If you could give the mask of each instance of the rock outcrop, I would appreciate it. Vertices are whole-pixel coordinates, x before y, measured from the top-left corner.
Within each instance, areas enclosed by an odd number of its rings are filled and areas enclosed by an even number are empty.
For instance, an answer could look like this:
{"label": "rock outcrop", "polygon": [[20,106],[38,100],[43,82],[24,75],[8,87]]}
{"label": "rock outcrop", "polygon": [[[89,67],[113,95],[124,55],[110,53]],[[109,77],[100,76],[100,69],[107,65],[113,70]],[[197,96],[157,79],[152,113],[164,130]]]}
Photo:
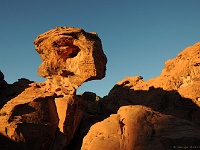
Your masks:
{"label": "rock outcrop", "polygon": [[38,74],[43,77],[48,78],[44,85],[48,88],[47,90],[55,93],[60,97],[55,99],[56,106],[59,118],[59,125],[60,133],[58,137],[64,140],[65,139],[64,145],[62,146],[59,145],[55,147],[66,147],[73,137],[79,125],[83,112],[84,107],[84,103],[82,99],[76,96],[76,89],[84,82],[96,79],[102,79],[105,75],[107,59],[103,52],[100,38],[98,37],[96,33],[87,33],[82,29],[70,27],[56,27],[56,28],[38,36],[34,42],[36,51],[40,54],[42,61],[43,61],[38,70]]}
{"label": "rock outcrop", "polygon": [[70,27],[56,27],[56,28],[38,36],[34,42],[36,50],[41,55],[42,63],[38,70],[38,74],[48,79],[42,83],[35,83],[25,79],[21,79],[16,83],[9,85],[4,80],[4,76],[2,72],[0,72],[0,86],[1,90],[0,92],[1,100],[0,104],[1,108],[0,115],[0,139],[6,143],[0,143],[2,149],[31,149],[36,150],[43,149],[41,150],[54,149],[52,150],[66,149],[77,130],[85,107],[83,99],[76,95],[76,90],[82,83],[96,79],[102,79],[105,75],[107,59],[102,49],[101,41],[96,33],[90,33],[86,32],[82,29]]}
{"label": "rock outcrop", "polygon": [[89,33],[84,31],[83,29],[70,27],[58,27],[45,33],[38,36],[34,42],[36,51],[40,54],[42,61],[43,61],[38,70],[38,74],[43,77],[48,78],[48,81],[55,86],[57,84],[56,91],[60,89],[65,93],[62,93],[67,95],[72,93],[73,94],[75,90],[68,88],[70,87],[76,89],[84,82],[96,79],[101,79],[105,76],[106,66],[107,59],[102,49],[101,41],[96,33]]}
{"label": "rock outcrop", "polygon": [[0,94],[1,99],[0,104],[1,109],[0,110],[0,144],[1,149],[9,150],[14,149],[18,150],[23,149],[49,149],[54,142],[55,135],[57,130],[58,122],[58,118],[55,105],[54,98],[54,93],[44,93],[44,89],[37,86],[37,84],[30,81],[23,78],[12,84],[7,84],[3,79],[3,84],[1,84],[0,89],[1,89]]}
{"label": "rock outcrop", "polygon": [[115,102],[118,106],[115,111],[117,111],[120,106],[129,104],[140,105],[144,105],[162,113],[174,115],[174,116],[192,121],[200,125],[200,109],[199,111],[200,103],[198,100],[200,96],[200,66],[198,66],[200,59],[200,43],[196,43],[196,44],[187,48],[183,51],[175,58],[167,61],[161,75],[155,78],[151,79],[147,81],[143,81],[141,76],[135,77],[128,77],[117,83],[109,93],[107,98],[111,101],[108,102]]}
{"label": "rock outcrop", "polygon": [[183,50],[176,58],[167,61],[161,75],[148,81],[144,81],[142,76],[127,77],[117,83],[110,91],[107,96],[100,98],[95,93],[87,92],[81,95],[76,95],[76,89],[85,82],[96,79],[102,79],[105,75],[107,59],[102,49],[101,41],[96,33],[90,33],[86,32],[82,29],[70,27],[58,27],[38,36],[34,42],[36,51],[41,55],[42,63],[38,69],[38,75],[48,79],[42,83],[37,83],[23,78],[12,84],[8,84],[4,79],[4,75],[0,70],[0,149],[13,150],[40,150],[62,150],[66,149],[79,150],[100,150],[109,149],[130,150],[135,149],[140,150],[149,149],[151,150],[178,149],[182,148],[189,149],[199,148],[200,138],[200,42]]}
{"label": "rock outcrop", "polygon": [[[58,122],[58,118],[55,105],[54,98],[54,93],[44,93],[44,89],[39,88],[31,84],[30,83],[30,87],[25,89],[19,95],[15,95],[15,97],[10,99],[3,107],[1,110],[0,121],[1,119],[0,130],[0,135],[11,140],[1,144],[1,148],[10,150],[13,149],[31,149],[35,150],[40,149],[48,149],[53,146],[55,135],[57,130]],[[13,140],[13,143],[9,142]]]}
{"label": "rock outcrop", "polygon": [[[22,92],[25,91],[23,90],[27,88],[30,86],[28,85],[32,83],[33,82],[29,80],[24,78],[20,78],[22,79],[18,79],[18,81],[13,83],[14,84],[8,84],[4,79],[0,81],[0,96],[1,100],[0,103],[0,107],[1,109],[4,105],[5,104],[10,100],[18,95]],[[3,76],[3,73],[2,74]]]}
{"label": "rock outcrop", "polygon": [[[105,97],[95,102],[88,101],[88,106],[94,106],[92,107],[88,107],[89,109],[84,115],[80,128],[81,130],[79,136],[77,136],[77,140],[81,141],[81,138],[84,137],[84,143],[81,149],[90,149],[91,143],[94,147],[92,140],[97,140],[97,146],[100,142],[102,144],[94,148],[101,150],[107,146],[108,146],[108,143],[112,143],[110,149],[115,149],[116,144],[121,146],[125,143],[127,146],[126,139],[114,140],[119,134],[113,131],[115,127],[114,126],[112,131],[110,128],[113,124],[118,123],[116,128],[120,131],[119,124],[119,120],[111,115],[123,110],[123,106],[130,106],[134,105],[134,109],[140,109],[138,105],[141,105],[152,109],[152,111],[159,112],[162,118],[172,117],[180,123],[180,119],[184,119],[185,122],[193,124],[191,128],[197,128],[199,131],[200,119],[200,104],[199,100],[200,94],[200,64],[199,66],[200,58],[200,43],[196,43],[196,44],[187,48],[183,51],[175,58],[167,61],[161,75],[148,81],[144,81],[142,76],[127,77],[117,83]],[[160,127],[162,126],[163,130],[167,130],[175,137],[169,139],[169,142],[163,142],[169,144],[173,142],[175,146],[182,143],[187,145],[197,145],[196,141],[200,142],[199,137],[191,133],[183,138],[177,138],[183,135],[178,136],[179,133],[172,134],[173,132],[171,128],[168,129],[164,122],[160,122]],[[100,125],[107,126],[105,130],[109,131],[102,136],[98,134],[102,131],[100,129],[97,134],[94,129],[100,128]],[[140,143],[144,143],[144,147],[132,147],[129,149],[145,149],[145,143],[150,146],[145,139],[141,139]],[[139,128],[139,126],[144,126],[141,118],[140,121],[134,128]],[[184,127],[179,129],[184,133],[188,130]],[[170,127],[176,126],[176,122],[167,122],[173,126]],[[189,143],[185,142],[189,137],[195,142],[190,141]],[[136,117],[132,117],[133,121],[137,121],[138,116]],[[109,134],[113,136],[113,138],[107,139]],[[128,109],[127,114],[131,113],[132,109]],[[140,117],[147,123],[144,117]],[[141,131],[141,134],[145,134],[150,135]],[[135,139],[139,138],[136,133]],[[153,136],[156,140],[159,137]],[[164,149],[162,146],[157,149]],[[114,117],[116,121],[111,121]],[[133,134],[136,132],[131,132],[128,134]],[[121,147],[122,150],[127,148]],[[85,138],[83,134],[87,134]],[[103,122],[94,124],[101,121]],[[180,141],[177,143],[174,141]],[[110,130],[107,130],[108,127]]]}
{"label": "rock outcrop", "polygon": [[200,127],[188,121],[176,118],[170,115],[165,115],[155,111],[147,107],[143,106],[124,106],[119,109],[117,114],[113,114],[108,118],[102,121],[97,123],[90,128],[90,130],[83,140],[83,144],[81,150],[103,150],[107,149],[112,150],[134,150],[132,149],[141,150],[169,150],[178,148],[186,146],[190,148],[199,144],[200,138]]}

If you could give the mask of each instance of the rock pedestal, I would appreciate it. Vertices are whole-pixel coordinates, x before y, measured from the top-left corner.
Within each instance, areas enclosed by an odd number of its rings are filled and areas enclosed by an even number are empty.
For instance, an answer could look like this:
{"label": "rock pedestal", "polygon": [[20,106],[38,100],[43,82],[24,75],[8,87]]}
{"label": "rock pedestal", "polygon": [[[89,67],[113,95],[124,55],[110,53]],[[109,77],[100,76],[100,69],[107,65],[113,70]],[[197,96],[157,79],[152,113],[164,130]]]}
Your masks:
{"label": "rock pedestal", "polygon": [[39,53],[43,63],[38,67],[38,74],[43,77],[48,79],[42,83],[35,83],[31,82],[26,79],[22,79],[15,83],[10,85],[8,85],[4,79],[4,74],[0,71],[0,109],[0,149],[49,150],[61,150],[66,149],[71,140],[74,136],[76,132],[83,114],[84,108],[83,100],[76,95],[76,89],[85,82],[97,79],[101,79],[105,76],[106,64],[107,60],[102,48],[101,41],[97,34],[85,32],[83,29],[70,27],[58,27],[38,36],[34,42],[36,51]]}
{"label": "rock pedestal", "polygon": [[84,103],[82,99],[76,96],[76,89],[82,84],[87,81],[98,79],[102,79],[105,75],[107,59],[102,49],[101,41],[96,33],[89,33],[84,31],[83,29],[70,27],[56,27],[56,28],[38,36],[34,42],[36,51],[41,55],[42,63],[38,69],[38,74],[43,77],[47,78],[45,85],[48,91],[54,92],[59,98],[55,98],[55,102],[59,118],[59,133],[57,138],[63,139],[61,140],[63,141],[54,145],[54,149],[61,147],[67,147],[77,130],[83,113],[84,107]]}

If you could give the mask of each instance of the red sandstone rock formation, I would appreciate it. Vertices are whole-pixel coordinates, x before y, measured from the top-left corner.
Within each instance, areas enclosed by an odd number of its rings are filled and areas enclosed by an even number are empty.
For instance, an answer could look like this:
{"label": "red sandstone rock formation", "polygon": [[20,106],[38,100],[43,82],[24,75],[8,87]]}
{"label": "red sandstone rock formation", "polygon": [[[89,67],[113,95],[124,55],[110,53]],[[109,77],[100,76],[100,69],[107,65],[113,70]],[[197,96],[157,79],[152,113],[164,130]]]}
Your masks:
{"label": "red sandstone rock formation", "polygon": [[189,47],[184,50],[175,58],[167,61],[161,75],[155,78],[151,79],[147,81],[143,81],[141,77],[128,77],[117,83],[113,88],[108,95],[108,100],[109,98],[112,102],[119,103],[116,105],[127,105],[124,103],[131,104],[135,104],[144,105],[152,108],[163,113],[175,115],[175,116],[193,121],[200,125],[200,110],[199,112],[200,101],[198,100],[200,96],[200,65],[198,65],[200,61],[200,43],[196,43],[195,45]]}
{"label": "red sandstone rock formation", "polygon": [[82,29],[69,27],[58,27],[38,36],[34,42],[36,50],[40,55],[43,61],[38,70],[38,74],[43,77],[47,78],[45,85],[48,89],[46,90],[54,92],[60,97],[55,99],[56,106],[59,118],[59,123],[60,133],[58,137],[62,137],[65,141],[63,146],[58,145],[54,147],[61,147],[66,146],[70,142],[74,135],[79,125],[83,112],[83,100],[76,96],[76,89],[84,82],[96,79],[101,79],[105,76],[106,64],[107,60],[105,55],[102,49],[101,41],[96,33],[87,33]]}
{"label": "red sandstone rock formation", "polygon": [[[80,126],[81,132],[77,137],[77,141],[81,139],[86,134],[82,147],[82,149],[93,149],[102,150],[106,148],[112,149],[116,149],[116,146],[121,149],[173,149],[173,146],[195,145],[197,146],[200,141],[200,136],[195,132],[198,132],[200,123],[200,101],[199,103],[200,95],[200,43],[196,43],[196,44],[187,48],[179,54],[176,58],[167,61],[161,75],[145,82],[141,76],[123,78],[123,80],[118,82],[111,90],[108,95],[98,101],[94,101],[92,102],[88,100],[88,107],[87,114],[86,112]],[[127,133],[122,138],[120,131],[121,131],[120,122],[123,124]],[[156,117],[152,114],[160,112],[159,116]],[[121,117],[121,113],[128,117]],[[153,119],[157,124],[152,123]],[[149,114],[145,114],[148,109]],[[145,106],[147,107],[142,107],[137,105]],[[103,122],[103,118],[107,118]],[[101,121],[101,122],[96,124],[94,123]],[[128,107],[121,107],[128,105]],[[136,105],[135,107],[129,105]],[[118,113],[117,115],[110,115]],[[147,117],[150,113],[149,119]],[[188,131],[190,128],[192,132]],[[153,126],[155,129],[152,131]],[[153,110],[149,110],[150,107]]]}
{"label": "red sandstone rock formation", "polygon": [[53,143],[57,129],[58,123],[58,118],[55,105],[54,98],[54,93],[45,93],[45,89],[39,87],[27,80],[22,79],[12,85],[7,85],[4,89],[3,93],[0,94],[3,101],[2,107],[0,111],[0,140],[3,141],[0,145],[1,149],[9,149],[7,150],[16,149],[31,149],[35,150],[40,149],[49,149],[53,144]]}
{"label": "red sandstone rock formation", "polygon": [[84,138],[81,150],[103,150],[107,149],[112,150],[134,150],[132,149],[141,150],[169,150],[178,148],[178,146],[189,146],[187,147],[198,145],[200,140],[200,127],[188,121],[176,118],[170,115],[165,115],[155,111],[147,107],[143,106],[135,105],[137,106],[124,106],[119,109],[117,114],[113,114],[108,118],[104,120],[93,125],[85,138]]}
{"label": "red sandstone rock formation", "polygon": [[[105,98],[101,98],[92,93],[85,93],[79,96],[76,95],[76,89],[84,82],[95,79],[102,79],[105,75],[105,71],[106,57],[102,50],[101,41],[95,33],[88,33],[81,29],[62,27],[58,27],[38,36],[34,42],[37,50],[43,61],[38,70],[38,74],[48,79],[43,83],[35,83],[25,79],[20,79],[12,85],[6,83],[3,73],[0,72],[0,145],[0,149],[31,149],[35,150],[40,149],[45,150],[49,149],[56,150],[70,149],[77,150],[81,149],[94,150],[114,149],[129,150],[135,149],[139,150],[148,149],[174,149],[186,146],[189,148],[199,146],[200,140],[200,87],[200,42],[187,48],[175,58],[166,62],[163,70],[160,76],[144,82],[141,76],[132,77],[128,77],[118,82]],[[84,103],[88,104],[83,115]]]}
{"label": "red sandstone rock formation", "polygon": [[[0,140],[6,143],[0,143],[1,148],[6,149],[28,149],[38,150],[40,149],[45,150],[49,149],[60,150],[66,149],[69,143],[75,134],[80,122],[84,108],[84,103],[82,99],[76,95],[76,89],[84,82],[96,79],[100,79],[105,76],[106,64],[107,60],[102,48],[101,41],[96,33],[89,33],[84,31],[83,29],[63,27],[58,27],[38,36],[34,42],[36,50],[40,55],[43,61],[38,70],[38,74],[48,79],[43,83],[34,83],[24,79],[22,79],[12,85],[8,85],[4,80],[4,76],[2,72],[0,72],[0,92],[1,100],[0,104],[1,108],[0,113]],[[13,91],[9,91],[10,88]]]}
{"label": "red sandstone rock formation", "polygon": [[[57,85],[56,89],[59,90],[59,87],[67,96],[70,92],[68,90],[72,90],[71,93],[74,93],[73,89],[68,88],[70,87],[76,89],[83,83],[95,79],[101,79],[105,76],[106,64],[107,60],[105,55],[103,52],[100,38],[98,36],[96,33],[87,33],[82,29],[70,27],[58,27],[45,33],[38,36],[34,42],[36,46],[35,45],[36,50],[40,55],[43,61],[38,70],[38,74],[43,77],[47,78],[54,86]],[[65,87],[67,87],[67,91]]]}

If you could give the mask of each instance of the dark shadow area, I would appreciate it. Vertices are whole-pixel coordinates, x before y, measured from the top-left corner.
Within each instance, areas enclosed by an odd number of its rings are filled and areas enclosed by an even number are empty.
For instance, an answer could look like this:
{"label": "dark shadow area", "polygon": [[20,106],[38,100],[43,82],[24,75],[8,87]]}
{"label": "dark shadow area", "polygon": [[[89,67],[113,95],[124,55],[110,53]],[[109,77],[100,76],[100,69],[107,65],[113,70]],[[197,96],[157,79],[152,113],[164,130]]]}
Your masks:
{"label": "dark shadow area", "polygon": [[[49,149],[52,147],[52,143],[54,140],[54,138],[49,131],[53,130],[51,126],[34,123],[22,123],[17,125],[19,126],[16,128],[14,137],[13,137],[15,141],[1,134],[0,135],[0,149],[3,150],[40,150],[38,149],[45,150]],[[25,140],[26,141],[22,142],[24,138]],[[18,141],[20,142],[15,142]]]}
{"label": "dark shadow area", "polygon": [[20,143],[15,142],[5,136],[1,134],[0,135],[0,145],[1,145],[0,149],[3,150],[23,150],[20,144]]}
{"label": "dark shadow area", "polygon": [[82,119],[79,129],[76,135],[69,146],[69,149],[77,150],[81,150],[82,141],[84,137],[88,132],[91,126],[98,122],[102,121],[108,117],[112,114],[116,114],[119,108],[123,106],[132,105],[142,105],[150,108],[163,114],[170,115],[193,122],[199,126],[200,124],[200,109],[191,99],[182,97],[176,90],[168,91],[163,90],[162,88],[158,88],[150,87],[149,90],[134,90],[126,87],[115,85],[108,95],[98,101],[89,99],[86,98],[82,97],[87,103],[87,107]]}
{"label": "dark shadow area", "polygon": [[[22,141],[22,139],[25,139],[25,143],[21,144],[22,147],[25,147],[25,150],[36,150],[43,149],[45,150],[50,149],[51,145],[52,147],[52,143],[54,140],[54,136],[52,135],[52,131],[54,130],[52,126],[51,125],[47,125],[35,123],[22,123],[17,125],[19,126],[17,127],[15,132],[16,132],[15,138],[19,138],[19,141]],[[23,137],[20,136],[22,135]]]}
{"label": "dark shadow area", "polygon": [[192,100],[192,99],[182,97],[176,90],[166,91],[161,88],[158,88],[150,87],[149,90],[135,90],[125,87],[115,86],[106,97],[103,98],[103,100],[97,102],[99,107],[99,113],[102,113],[108,115],[115,113],[117,113],[118,109],[122,106],[133,105],[142,105],[150,108],[163,114],[170,115],[174,116],[178,118],[188,120],[198,125],[200,125],[200,109]]}
{"label": "dark shadow area", "polygon": [[15,107],[13,110],[12,114],[9,119],[8,121],[9,123],[13,121],[15,116],[23,116],[24,114],[28,114],[36,111],[36,109],[28,105],[31,103],[26,103],[24,104],[20,104],[16,106]]}
{"label": "dark shadow area", "polygon": [[[2,116],[1,119],[8,125],[1,124],[1,130],[2,134],[0,134],[0,150],[23,150],[50,149],[54,140],[57,127],[58,121],[57,113],[54,113],[56,109],[55,106],[54,97],[50,96],[42,97],[33,99],[33,101],[26,103],[22,101],[21,104],[16,105],[9,114],[4,113],[6,112],[1,112],[0,115]],[[26,79],[19,79],[18,81],[12,84],[8,84],[4,81],[3,84],[0,84],[0,110],[2,110],[7,102],[11,101],[19,95],[26,89],[30,87],[29,84],[34,83]],[[8,116],[3,117],[7,114]],[[27,92],[32,92],[31,90]]]}
{"label": "dark shadow area", "polygon": [[56,150],[61,148],[62,147],[64,148],[62,149],[67,149],[66,144],[68,141],[68,137],[65,135],[67,134],[65,134],[62,132],[61,132],[59,127],[58,126],[56,133],[54,141],[52,147],[51,146],[49,150]]}
{"label": "dark shadow area", "polygon": [[30,83],[32,83],[34,82],[27,79],[23,78],[19,79],[17,80],[19,81],[12,83],[14,84],[7,84],[5,81],[4,83],[0,85],[0,110],[8,101],[17,96],[21,93],[27,88],[28,88]]}

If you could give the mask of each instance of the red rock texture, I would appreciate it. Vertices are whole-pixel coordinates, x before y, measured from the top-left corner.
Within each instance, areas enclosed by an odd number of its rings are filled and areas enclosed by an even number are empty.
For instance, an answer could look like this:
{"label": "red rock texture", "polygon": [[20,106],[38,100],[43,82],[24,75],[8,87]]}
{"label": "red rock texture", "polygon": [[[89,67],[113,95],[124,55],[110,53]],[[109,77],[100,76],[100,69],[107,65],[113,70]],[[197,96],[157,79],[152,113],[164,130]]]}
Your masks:
{"label": "red rock texture", "polygon": [[132,149],[141,150],[160,150],[173,149],[178,148],[178,146],[188,146],[198,145],[200,140],[200,127],[188,121],[176,118],[170,115],[165,115],[158,112],[154,111],[148,107],[135,105],[136,106],[124,106],[119,109],[117,114],[113,114],[108,118],[104,120],[93,125],[90,129],[88,133],[84,138],[81,150],[103,150],[107,149],[112,150],[134,150]]}
{"label": "red rock texture", "polygon": [[173,59],[167,61],[161,75],[145,82],[141,76],[134,77],[130,76],[118,82],[110,91],[107,96],[100,98],[95,93],[87,92],[81,95],[76,95],[76,90],[81,84],[90,80],[103,78],[105,74],[107,60],[102,48],[101,42],[96,33],[90,33],[86,32],[82,29],[70,27],[58,27],[38,36],[34,42],[36,50],[40,55],[42,62],[38,70],[38,74],[48,79],[42,83],[37,83],[24,79],[19,79],[19,81],[8,85],[1,70],[0,74],[0,149],[15,149],[19,150],[23,149],[44,150],[50,149],[55,150],[63,150],[67,149],[72,150],[103,150],[107,149],[112,150],[130,150],[134,149],[141,150],[156,150],[175,149],[186,146],[188,149],[192,147],[199,146],[200,140],[200,52],[200,42],[185,49]]}
{"label": "red rock texture", "polygon": [[[141,76],[134,77],[130,76],[125,78],[117,83],[105,97],[97,101],[93,101],[87,100],[88,104],[88,108],[86,113],[83,116],[80,128],[80,133],[77,137],[77,141],[84,137],[84,141],[81,149],[90,149],[94,148],[99,150],[104,149],[108,146],[111,149],[116,149],[116,146],[121,149],[166,149],[173,149],[173,146],[182,145],[180,146],[189,145],[194,145],[198,146],[200,142],[199,136],[193,133],[199,130],[200,120],[200,104],[199,100],[200,94],[200,64],[199,66],[200,58],[200,43],[196,43],[182,51],[178,56],[173,59],[167,61],[161,75],[145,82]],[[145,113],[140,116],[140,111],[142,112],[144,108],[147,109],[151,109],[150,113],[160,113],[160,119],[165,120],[166,117],[166,122],[158,120],[159,126],[162,130],[169,133],[169,135],[163,135],[166,133],[159,132],[162,137],[153,136],[158,143],[153,143],[156,141],[148,141],[146,138],[153,135],[151,130],[146,130],[146,126],[152,126],[151,122],[146,121],[145,117]],[[128,130],[127,133],[132,136],[132,139],[126,138],[124,139],[119,137],[120,126],[119,122],[123,121],[118,118],[122,112],[125,116],[131,114],[136,117],[132,117],[133,121],[138,123],[133,127],[139,131],[133,130]],[[132,114],[132,108],[128,108],[126,112],[123,106],[134,106],[134,110],[138,110],[136,115]],[[140,133],[143,137],[139,141]],[[189,128],[191,128],[192,132],[188,132]],[[189,127],[184,127],[187,123]],[[134,128],[130,125],[129,129]],[[110,115],[118,113],[117,115]],[[143,109],[140,108],[144,105]],[[152,119],[156,119],[153,116]],[[169,123],[169,126],[165,125]],[[103,135],[100,135],[101,131]],[[119,114],[119,110],[121,110]]]}
{"label": "red rock texture", "polygon": [[115,104],[117,110],[121,105],[134,104],[144,105],[152,108],[157,111],[167,114],[170,114],[180,118],[186,119],[194,122],[200,125],[200,111],[199,109],[200,103],[198,100],[200,96],[200,66],[196,65],[200,62],[200,43],[196,43],[196,44],[187,48],[181,52],[178,56],[173,59],[167,61],[161,75],[155,78],[151,79],[147,81],[143,81],[141,76],[135,77],[128,77],[117,83],[110,92],[107,98],[111,101],[108,103],[117,103],[118,107]]}
{"label": "red rock texture", "polygon": [[105,99],[109,99],[106,101],[106,105],[109,110],[116,112],[120,106],[127,105],[144,105],[162,113],[169,114],[173,115],[179,118],[186,119],[194,122],[200,125],[200,111],[199,109],[200,103],[198,100],[200,96],[200,66],[197,65],[200,61],[200,43],[196,43],[196,44],[187,48],[181,52],[178,56],[173,59],[167,61],[161,75],[155,78],[151,79],[147,81],[143,81],[142,76],[124,78],[123,80],[118,82],[111,90],[108,95]]}
{"label": "red rock texture", "polygon": [[71,140],[74,136],[80,123],[84,109],[84,101],[80,97],[76,95],[76,89],[84,82],[96,79],[102,79],[105,75],[107,59],[102,49],[101,41],[97,34],[85,32],[83,29],[70,27],[58,27],[38,36],[34,42],[36,50],[41,55],[42,63],[38,70],[38,74],[48,79],[42,83],[35,83],[26,79],[22,79],[15,83],[10,85],[5,82],[3,73],[0,70],[0,99],[1,97],[0,106],[1,107],[0,114],[0,140],[6,143],[0,143],[1,148],[6,149],[23,149],[44,150],[51,149],[53,150],[66,149]]}
{"label": "red rock texture", "polygon": [[[53,143],[57,129],[58,123],[58,116],[56,110],[54,99],[54,93],[48,93],[44,94],[44,89],[38,87],[34,84],[30,84],[22,91],[17,96],[15,92],[10,96],[10,100],[8,100],[6,104],[4,104],[0,111],[0,134],[8,139],[5,143],[0,143],[2,149],[42,149],[49,149],[53,144]],[[11,85],[9,86],[13,88],[17,91],[17,87]],[[4,137],[3,141],[6,139]],[[23,84],[20,85],[23,86]],[[9,95],[6,96],[9,97]]]}
{"label": "red rock texture", "polygon": [[[38,74],[43,77],[49,78],[49,79],[53,78],[54,83],[61,84],[67,86],[74,86],[75,90],[79,86],[84,82],[91,80],[97,79],[101,79],[105,76],[106,64],[107,60],[105,55],[102,49],[101,41],[97,34],[93,32],[94,33],[85,32],[83,29],[70,27],[58,27],[53,29],[38,36],[34,42],[36,51],[40,54],[42,61],[43,61],[38,70]],[[54,77],[60,76],[58,79]],[[64,81],[63,77],[67,77]],[[72,85],[67,85],[70,83]]]}
{"label": "red rock texture", "polygon": [[60,135],[64,141],[60,144],[54,145],[54,147],[66,147],[69,143],[73,137],[76,132],[80,122],[83,113],[84,105],[83,100],[76,96],[76,89],[84,82],[96,79],[102,79],[105,75],[107,59],[102,49],[101,41],[96,33],[89,33],[84,31],[83,29],[70,27],[56,27],[56,28],[42,34],[38,36],[34,42],[36,51],[41,55],[42,63],[38,70],[38,74],[43,77],[47,78],[47,80],[44,84],[48,92],[50,91],[55,93],[60,97],[55,99],[55,102],[59,118],[59,124],[60,134],[57,134],[60,139]]}

